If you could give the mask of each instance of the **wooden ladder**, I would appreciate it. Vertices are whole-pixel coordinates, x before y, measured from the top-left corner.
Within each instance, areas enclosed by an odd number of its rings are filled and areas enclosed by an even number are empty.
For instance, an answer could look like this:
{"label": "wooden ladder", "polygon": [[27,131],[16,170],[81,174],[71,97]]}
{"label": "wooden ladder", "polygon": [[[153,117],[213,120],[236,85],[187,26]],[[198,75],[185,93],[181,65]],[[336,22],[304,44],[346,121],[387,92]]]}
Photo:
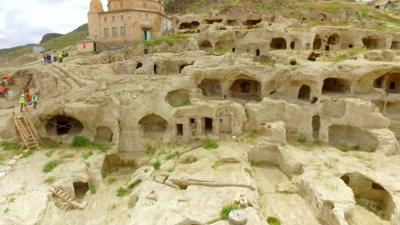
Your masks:
{"label": "wooden ladder", "polygon": [[60,188],[56,188],[58,187],[51,186],[50,189],[50,191],[52,194],[54,196],[69,204],[72,208],[83,209],[87,206],[87,202],[79,202],[75,200],[70,196],[63,190]]}
{"label": "wooden ladder", "polygon": [[40,149],[39,142],[39,135],[32,122],[29,118],[25,113],[17,115],[18,114],[14,113],[14,122],[21,137],[23,142],[23,144],[22,148],[25,148],[29,150],[38,150]]}

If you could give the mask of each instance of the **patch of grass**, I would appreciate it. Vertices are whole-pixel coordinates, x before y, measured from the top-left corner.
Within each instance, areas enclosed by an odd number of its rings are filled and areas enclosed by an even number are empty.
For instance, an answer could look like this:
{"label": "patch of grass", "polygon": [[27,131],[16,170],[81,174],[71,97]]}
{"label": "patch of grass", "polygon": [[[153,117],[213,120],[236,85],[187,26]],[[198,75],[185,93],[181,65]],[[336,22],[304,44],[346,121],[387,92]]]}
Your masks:
{"label": "patch of grass", "polygon": [[297,141],[299,144],[306,144],[308,142],[306,138],[304,137],[299,137]]}
{"label": "patch of grass", "polygon": [[52,176],[50,177],[49,177],[43,181],[45,182],[45,183],[50,185],[54,183],[56,180],[56,178]]}
{"label": "patch of grass", "polygon": [[315,139],[317,140],[314,140],[312,144],[315,145],[320,146],[318,145],[322,145],[322,141],[319,139]]}
{"label": "patch of grass", "polygon": [[174,159],[178,157],[179,156],[179,152],[177,151],[172,153],[171,153],[166,156],[165,159],[168,160]]}
{"label": "patch of grass", "polygon": [[85,137],[81,136],[76,136],[73,138],[72,147],[77,148],[87,147],[91,143],[90,140]]}
{"label": "patch of grass", "polygon": [[155,148],[152,146],[148,146],[146,150],[147,155],[152,156],[154,156],[156,152],[156,148]]}
{"label": "patch of grass", "polygon": [[221,209],[220,216],[222,220],[228,220],[229,216],[229,214],[231,211],[239,209],[238,205],[235,204],[231,204],[231,205],[226,206]]}
{"label": "patch of grass", "polygon": [[0,145],[5,151],[18,151],[21,147],[21,145],[17,143],[4,142],[3,141]]}
{"label": "patch of grass", "polygon": [[94,153],[92,152],[94,151],[90,151],[83,153],[82,156],[85,160],[89,159]]}
{"label": "patch of grass", "polygon": [[104,153],[108,151],[110,149],[110,145],[106,144],[104,144],[92,143],[92,146],[97,149]]}
{"label": "patch of grass", "polygon": [[129,194],[129,190],[125,188],[121,187],[117,190],[117,197],[124,197],[128,195]]}
{"label": "patch of grass", "polygon": [[96,194],[97,190],[97,189],[95,185],[91,185],[93,186],[90,186],[90,193],[92,194]]}
{"label": "patch of grass", "polygon": [[118,180],[115,178],[109,178],[107,181],[107,185],[109,186],[116,182]]}
{"label": "patch of grass", "polygon": [[152,165],[155,170],[159,170],[161,166],[161,164],[160,160],[157,160],[157,161],[152,164]]}
{"label": "patch of grass", "polygon": [[272,217],[268,217],[267,221],[269,225],[281,225],[281,223],[279,219]]}
{"label": "patch of grass", "polygon": [[22,153],[22,158],[27,158],[33,154],[33,151],[31,150],[27,150]]}
{"label": "patch of grass", "polygon": [[61,162],[62,161],[57,160],[53,160],[51,161],[50,161],[46,164],[44,165],[43,170],[44,173],[49,173],[53,171]]}
{"label": "patch of grass", "polygon": [[51,148],[53,149],[49,149],[46,153],[46,156],[50,158],[55,152],[57,150],[55,148]]}
{"label": "patch of grass", "polygon": [[216,140],[206,139],[208,140],[204,140],[203,143],[203,148],[207,150],[217,149],[219,147],[217,142]]}
{"label": "patch of grass", "polygon": [[3,155],[0,155],[0,166],[5,160],[5,159]]}

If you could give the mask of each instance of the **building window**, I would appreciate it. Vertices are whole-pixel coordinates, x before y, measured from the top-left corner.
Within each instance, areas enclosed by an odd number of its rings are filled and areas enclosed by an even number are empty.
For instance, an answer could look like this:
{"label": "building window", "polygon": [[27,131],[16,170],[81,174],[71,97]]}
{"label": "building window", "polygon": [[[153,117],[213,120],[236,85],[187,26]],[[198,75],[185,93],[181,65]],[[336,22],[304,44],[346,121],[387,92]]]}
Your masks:
{"label": "building window", "polygon": [[117,27],[113,27],[112,30],[112,35],[113,37],[117,37]]}
{"label": "building window", "polygon": [[115,22],[115,16],[112,16],[112,21]]}
{"label": "building window", "polygon": [[121,29],[120,30],[121,36],[126,36],[126,28],[127,27],[123,26],[119,28]]}
{"label": "building window", "polygon": [[104,22],[107,22],[107,17],[104,17]]}
{"label": "building window", "polygon": [[109,37],[109,29],[108,28],[104,28],[104,37],[107,38]]}
{"label": "building window", "polygon": [[147,28],[145,28],[144,30],[143,28],[144,40],[147,41],[148,41],[152,39],[152,33],[151,29]]}

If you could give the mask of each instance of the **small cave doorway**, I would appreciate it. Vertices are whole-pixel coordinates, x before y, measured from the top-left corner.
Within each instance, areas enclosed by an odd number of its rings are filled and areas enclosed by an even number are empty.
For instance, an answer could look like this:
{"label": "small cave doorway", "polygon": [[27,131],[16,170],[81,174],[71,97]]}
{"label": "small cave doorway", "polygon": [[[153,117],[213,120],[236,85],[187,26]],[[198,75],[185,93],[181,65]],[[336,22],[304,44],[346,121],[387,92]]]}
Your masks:
{"label": "small cave doorway", "polygon": [[328,78],[324,80],[323,88],[322,89],[322,93],[346,93],[350,92],[350,82],[344,79],[336,78]]}
{"label": "small cave doorway", "polygon": [[319,35],[316,35],[314,39],[313,45],[313,49],[316,50],[317,50],[321,49],[322,45],[322,41]]}
{"label": "small cave doorway", "polygon": [[57,115],[52,117],[47,121],[46,126],[46,130],[48,135],[54,136],[71,135],[75,135],[81,133],[84,127],[82,123],[78,120],[72,117],[65,116],[61,115]]}
{"label": "small cave doorway", "polygon": [[73,185],[74,189],[75,199],[80,200],[82,200],[85,196],[86,194],[89,190],[89,184],[86,182],[74,182]]}
{"label": "small cave doorway", "polygon": [[271,49],[278,50],[287,49],[287,44],[285,39],[281,37],[277,38],[272,38],[270,45]]}
{"label": "small cave doorway", "polygon": [[261,86],[260,82],[254,80],[244,79],[236,79],[232,84],[230,88],[231,96],[231,97],[240,99],[249,100],[258,100],[261,96]]}
{"label": "small cave doorway", "polygon": [[310,86],[306,85],[302,85],[300,89],[299,90],[298,95],[298,99],[301,100],[310,101],[310,98],[311,90]]}

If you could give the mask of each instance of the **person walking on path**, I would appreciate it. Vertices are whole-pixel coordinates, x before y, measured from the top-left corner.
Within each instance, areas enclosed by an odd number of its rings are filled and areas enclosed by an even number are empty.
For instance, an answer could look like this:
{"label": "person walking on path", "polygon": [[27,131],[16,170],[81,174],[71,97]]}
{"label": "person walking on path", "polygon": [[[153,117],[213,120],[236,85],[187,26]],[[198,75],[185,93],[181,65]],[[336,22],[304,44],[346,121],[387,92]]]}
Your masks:
{"label": "person walking on path", "polygon": [[37,108],[38,100],[38,95],[39,94],[35,93],[32,98],[33,106],[34,110],[35,109]]}
{"label": "person walking on path", "polygon": [[23,108],[24,108],[26,101],[24,93],[23,95],[22,93],[19,99],[20,109],[21,114],[23,112]]}

